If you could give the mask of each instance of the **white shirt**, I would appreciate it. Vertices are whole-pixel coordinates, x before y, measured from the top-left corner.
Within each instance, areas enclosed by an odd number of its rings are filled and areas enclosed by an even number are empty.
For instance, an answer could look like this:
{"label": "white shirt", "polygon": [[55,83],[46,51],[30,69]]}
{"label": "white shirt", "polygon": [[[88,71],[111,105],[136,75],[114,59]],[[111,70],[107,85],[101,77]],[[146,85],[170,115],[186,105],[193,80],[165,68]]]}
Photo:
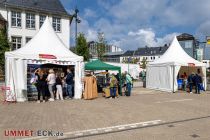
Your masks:
{"label": "white shirt", "polygon": [[56,78],[54,73],[50,73],[47,78],[48,84],[55,84],[56,82]]}

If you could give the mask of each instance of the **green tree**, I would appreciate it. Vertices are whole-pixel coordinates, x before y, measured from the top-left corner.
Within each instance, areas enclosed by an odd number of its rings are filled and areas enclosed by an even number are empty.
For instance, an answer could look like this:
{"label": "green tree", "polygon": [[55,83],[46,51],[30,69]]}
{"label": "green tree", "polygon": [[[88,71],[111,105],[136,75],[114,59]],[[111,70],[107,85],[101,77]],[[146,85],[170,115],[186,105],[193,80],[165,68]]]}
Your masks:
{"label": "green tree", "polygon": [[9,47],[10,49],[9,44],[7,37],[6,30],[5,28],[1,29],[0,30],[0,71],[2,71],[4,75],[5,65],[5,55],[4,55],[6,51],[9,51]]}
{"label": "green tree", "polygon": [[97,49],[98,59],[103,60],[103,58],[105,51],[106,44],[105,43],[104,33],[102,32],[98,32],[98,40]]}
{"label": "green tree", "polygon": [[143,58],[142,62],[141,60],[141,65],[139,66],[143,69],[147,69],[146,68],[147,61],[146,58]]}
{"label": "green tree", "polygon": [[79,36],[77,38],[77,44],[75,50],[76,54],[84,57],[84,61],[88,61],[89,59],[89,50],[87,44],[86,38],[85,38],[84,34],[80,33],[79,32]]}

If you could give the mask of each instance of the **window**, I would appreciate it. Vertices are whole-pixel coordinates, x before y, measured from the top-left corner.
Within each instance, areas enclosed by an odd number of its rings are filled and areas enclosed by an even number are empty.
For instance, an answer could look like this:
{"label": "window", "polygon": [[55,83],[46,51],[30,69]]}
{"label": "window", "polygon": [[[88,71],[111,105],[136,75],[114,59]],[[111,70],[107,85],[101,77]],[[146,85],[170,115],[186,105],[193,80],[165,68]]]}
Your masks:
{"label": "window", "polygon": [[151,61],[153,58],[154,57],[151,57]]}
{"label": "window", "polygon": [[191,41],[185,41],[185,48],[192,48],[193,46],[193,42]]}
{"label": "window", "polygon": [[53,17],[53,24],[52,22],[54,30],[57,31],[61,31],[61,19],[56,17]]}
{"label": "window", "polygon": [[12,50],[15,50],[21,48],[21,42],[22,38],[20,37],[12,37]]}
{"label": "window", "polygon": [[12,11],[11,14],[12,15],[11,18],[12,18],[11,20],[12,24],[11,22],[12,27],[21,27],[21,13],[20,12]]}
{"label": "window", "polygon": [[44,22],[46,18],[46,16],[44,15],[40,15],[39,18],[39,25],[40,29],[41,27]]}
{"label": "window", "polygon": [[152,58],[155,60],[155,57]]}
{"label": "window", "polygon": [[26,37],[26,43],[27,43],[33,38],[30,37]]}
{"label": "window", "polygon": [[33,29],[35,29],[35,14],[30,13],[26,13],[26,28]]}

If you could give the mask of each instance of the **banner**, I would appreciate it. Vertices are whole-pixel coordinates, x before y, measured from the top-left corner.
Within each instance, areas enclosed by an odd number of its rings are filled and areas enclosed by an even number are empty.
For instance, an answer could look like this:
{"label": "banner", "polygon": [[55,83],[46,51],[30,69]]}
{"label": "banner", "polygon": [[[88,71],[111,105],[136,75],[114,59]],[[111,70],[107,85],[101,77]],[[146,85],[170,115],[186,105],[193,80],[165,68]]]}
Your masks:
{"label": "banner", "polygon": [[52,59],[57,59],[57,57],[53,55],[47,54],[39,54],[39,58]]}
{"label": "banner", "polygon": [[188,63],[188,66],[191,67],[195,67],[195,64],[193,63]]}

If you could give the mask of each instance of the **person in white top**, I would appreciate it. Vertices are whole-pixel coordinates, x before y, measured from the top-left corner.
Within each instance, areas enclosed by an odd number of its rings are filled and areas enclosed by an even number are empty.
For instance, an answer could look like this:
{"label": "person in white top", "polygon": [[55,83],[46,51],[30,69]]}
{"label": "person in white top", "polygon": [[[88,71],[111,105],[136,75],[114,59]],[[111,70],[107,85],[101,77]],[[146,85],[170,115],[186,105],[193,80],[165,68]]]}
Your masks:
{"label": "person in white top", "polygon": [[53,88],[55,85],[56,81],[56,77],[53,69],[50,69],[49,72],[47,79],[48,84],[48,88],[51,96],[49,100],[50,101],[54,101],[54,97]]}

